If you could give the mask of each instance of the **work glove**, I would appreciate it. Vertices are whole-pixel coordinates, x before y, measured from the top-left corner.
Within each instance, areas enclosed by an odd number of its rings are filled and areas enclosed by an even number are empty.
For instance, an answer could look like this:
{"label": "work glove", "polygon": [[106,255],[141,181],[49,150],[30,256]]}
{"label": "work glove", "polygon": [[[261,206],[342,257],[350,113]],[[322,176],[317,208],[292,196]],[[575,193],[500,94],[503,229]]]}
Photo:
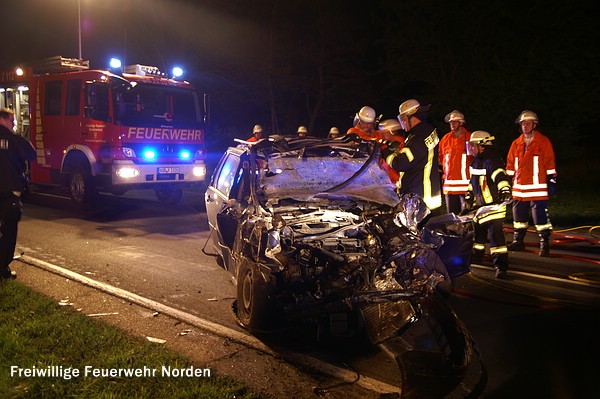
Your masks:
{"label": "work glove", "polygon": [[463,215],[467,213],[473,209],[475,205],[475,198],[473,194],[473,192],[469,191],[464,195],[464,200],[462,206],[462,210],[459,214]]}
{"label": "work glove", "polygon": [[349,143],[353,143],[351,142],[357,143],[363,140],[356,134],[352,133],[348,133],[343,136],[343,140],[342,141]]}
{"label": "work glove", "polygon": [[388,157],[390,155],[394,153],[398,152],[401,146],[401,143],[394,141],[387,141],[385,147],[382,147],[381,151],[381,155],[384,159]]}
{"label": "work glove", "polygon": [[549,175],[547,178],[548,195],[551,196],[555,195],[556,193],[557,176],[555,175]]}
{"label": "work glove", "polygon": [[499,191],[498,198],[499,201],[507,204],[512,202],[512,194],[510,188],[506,187]]}

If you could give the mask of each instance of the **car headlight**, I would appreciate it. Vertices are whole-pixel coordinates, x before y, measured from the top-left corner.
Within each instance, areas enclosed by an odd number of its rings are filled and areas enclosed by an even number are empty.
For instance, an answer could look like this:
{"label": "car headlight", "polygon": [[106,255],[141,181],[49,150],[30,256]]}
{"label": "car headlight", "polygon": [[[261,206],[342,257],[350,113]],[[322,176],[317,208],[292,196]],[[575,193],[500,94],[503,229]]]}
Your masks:
{"label": "car headlight", "polygon": [[272,259],[276,259],[276,255],[281,252],[280,237],[279,230],[270,230],[268,234],[267,244],[265,250],[265,256],[266,256]]}

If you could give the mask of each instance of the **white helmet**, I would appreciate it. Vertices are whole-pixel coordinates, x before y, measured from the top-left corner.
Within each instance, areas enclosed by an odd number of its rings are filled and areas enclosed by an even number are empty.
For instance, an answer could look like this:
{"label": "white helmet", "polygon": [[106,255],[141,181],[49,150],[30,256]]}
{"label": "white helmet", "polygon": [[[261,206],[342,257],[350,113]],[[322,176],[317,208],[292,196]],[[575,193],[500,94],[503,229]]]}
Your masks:
{"label": "white helmet", "polygon": [[477,130],[479,131],[474,131],[471,135],[469,141],[469,143],[475,144],[486,145],[492,145],[492,141],[496,138],[486,131]]}
{"label": "white helmet", "polygon": [[299,126],[297,132],[299,134],[307,134],[307,128],[304,126]]}
{"label": "white helmet", "polygon": [[446,123],[450,123],[452,121],[458,121],[464,123],[465,123],[465,119],[463,114],[459,111],[457,110],[453,110],[453,111],[447,114],[444,119]]}
{"label": "white helmet", "polygon": [[528,110],[524,110],[520,114],[515,121],[516,124],[519,124],[524,121],[532,121],[539,124],[539,120],[537,115],[535,112]]}
{"label": "white helmet", "polygon": [[253,134],[258,133],[263,131],[262,126],[258,124],[256,124],[253,129]]}
{"label": "white helmet", "polygon": [[402,128],[398,120],[396,119],[386,119],[381,122],[377,128],[381,131],[386,131],[391,133],[394,134],[394,132],[402,130]]}
{"label": "white helmet", "polygon": [[329,130],[328,138],[334,138],[340,136],[340,133],[338,128],[336,127],[331,127],[330,132]]}
{"label": "white helmet", "polygon": [[405,116],[409,116],[414,114],[421,108],[421,104],[415,99],[409,99],[401,104],[399,107],[399,117]]}
{"label": "white helmet", "polygon": [[355,125],[360,119],[360,121],[370,123],[375,121],[376,117],[376,113],[374,109],[372,107],[368,106],[363,106],[357,114],[356,113],[355,120]]}

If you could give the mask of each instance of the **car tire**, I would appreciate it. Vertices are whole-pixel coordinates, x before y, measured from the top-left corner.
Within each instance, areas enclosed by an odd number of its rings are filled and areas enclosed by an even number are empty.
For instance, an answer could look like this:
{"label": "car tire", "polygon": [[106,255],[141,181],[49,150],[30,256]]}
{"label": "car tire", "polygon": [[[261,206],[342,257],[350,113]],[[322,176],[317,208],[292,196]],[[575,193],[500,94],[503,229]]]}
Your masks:
{"label": "car tire", "polygon": [[237,280],[237,315],[240,323],[245,327],[251,331],[259,331],[267,328],[269,309],[269,289],[268,284],[260,274],[256,270],[248,259],[244,258],[240,264]]}

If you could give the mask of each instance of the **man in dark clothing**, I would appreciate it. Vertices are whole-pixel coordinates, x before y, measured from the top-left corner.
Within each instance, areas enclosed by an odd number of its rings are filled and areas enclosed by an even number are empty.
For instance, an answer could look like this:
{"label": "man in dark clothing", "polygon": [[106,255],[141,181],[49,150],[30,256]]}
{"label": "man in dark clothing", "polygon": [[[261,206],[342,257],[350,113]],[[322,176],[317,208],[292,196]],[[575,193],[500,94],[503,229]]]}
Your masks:
{"label": "man in dark clothing", "polygon": [[432,125],[425,121],[429,106],[421,106],[417,100],[413,99],[404,102],[400,105],[398,119],[403,129],[407,134],[404,145],[402,148],[386,156],[386,163],[399,173],[397,187],[399,194],[415,193],[419,195],[432,212],[440,208],[442,204],[438,158],[438,148],[439,140],[436,129]]}
{"label": "man in dark clothing", "polygon": [[467,154],[474,157],[470,165],[470,181],[465,199],[468,208],[479,207],[492,204],[501,204],[498,209],[475,218],[475,235],[474,240],[472,262],[482,261],[488,234],[490,243],[490,252],[496,272],[496,278],[505,278],[508,267],[508,251],[503,231],[503,223],[506,216],[506,203],[512,201],[511,188],[508,176],[505,170],[505,165],[498,153],[492,145],[494,137],[484,131],[476,131],[471,134],[467,147]]}
{"label": "man in dark clothing", "polygon": [[0,229],[0,280],[15,278],[16,274],[12,272],[9,266],[13,259],[16,244],[18,223],[21,217],[22,205],[20,197],[24,189],[24,167],[26,162],[36,159],[36,152],[32,144],[20,136],[14,133],[14,114],[12,110],[2,108],[0,112]]}

